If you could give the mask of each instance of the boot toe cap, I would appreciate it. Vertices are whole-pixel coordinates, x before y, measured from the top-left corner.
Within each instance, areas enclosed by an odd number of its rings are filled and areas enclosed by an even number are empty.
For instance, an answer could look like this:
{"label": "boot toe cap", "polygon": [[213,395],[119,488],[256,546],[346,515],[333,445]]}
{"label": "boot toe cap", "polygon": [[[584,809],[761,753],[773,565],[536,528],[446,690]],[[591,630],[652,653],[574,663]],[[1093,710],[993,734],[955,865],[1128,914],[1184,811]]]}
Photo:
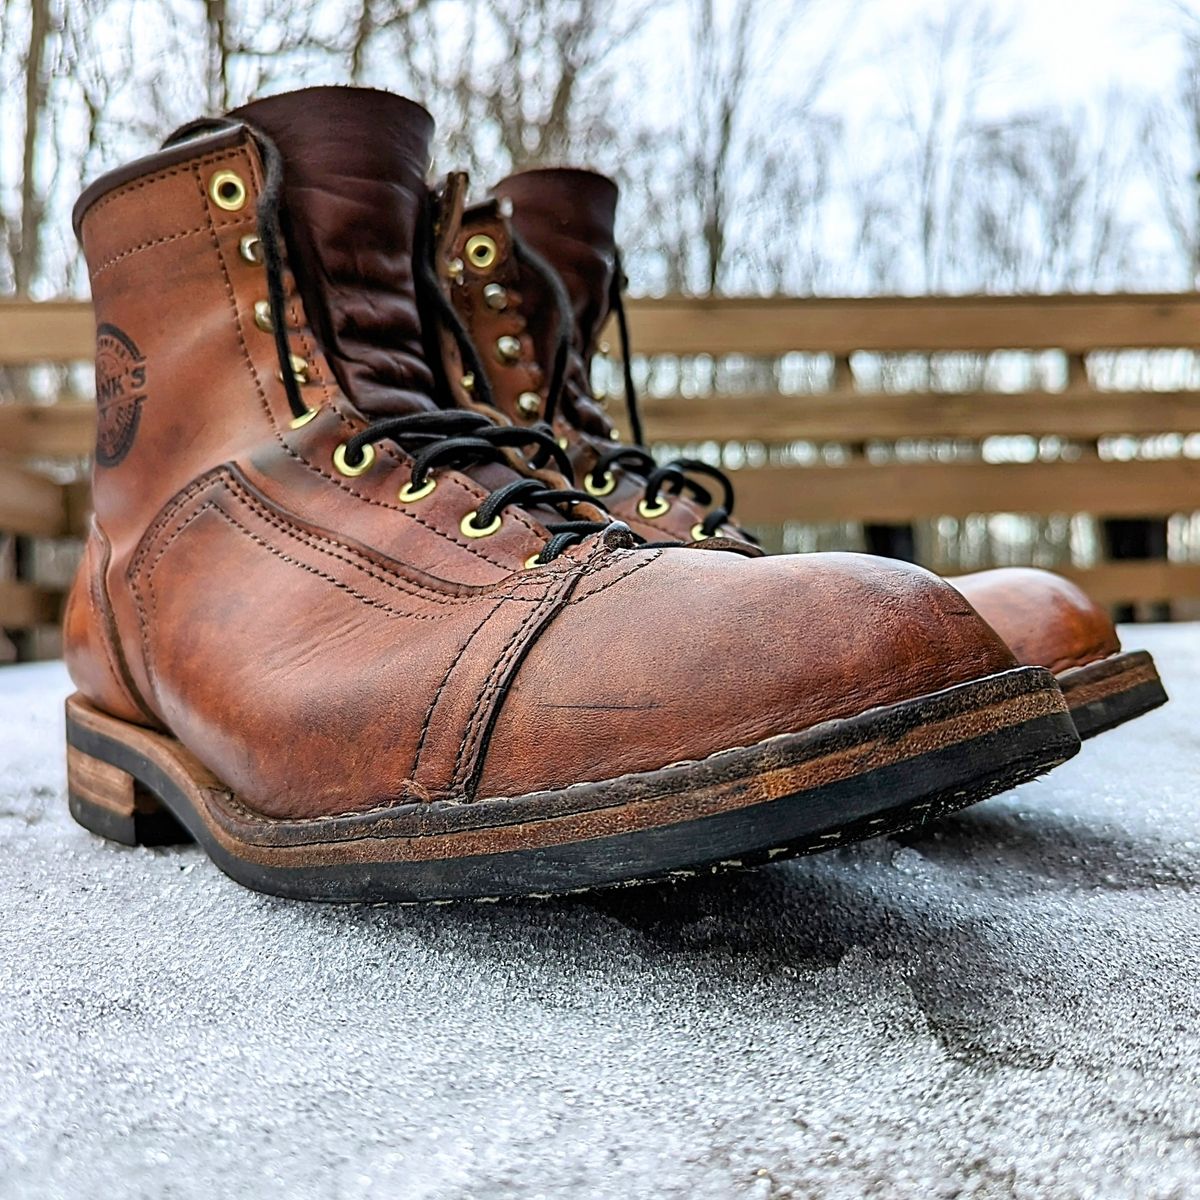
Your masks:
{"label": "boot toe cap", "polygon": [[1105,658],[1121,648],[1111,617],[1074,583],[1049,571],[1032,568],[1001,568],[976,573],[949,580],[1010,647],[1018,661],[1024,665],[1045,667],[1057,674]]}
{"label": "boot toe cap", "polygon": [[527,655],[496,718],[480,784],[480,795],[506,795],[614,777],[687,761],[927,694],[1016,666],[1009,650],[954,589],[922,569],[865,555],[842,554],[768,557],[749,561],[735,555],[673,549],[635,552],[644,561],[619,579],[586,578]]}

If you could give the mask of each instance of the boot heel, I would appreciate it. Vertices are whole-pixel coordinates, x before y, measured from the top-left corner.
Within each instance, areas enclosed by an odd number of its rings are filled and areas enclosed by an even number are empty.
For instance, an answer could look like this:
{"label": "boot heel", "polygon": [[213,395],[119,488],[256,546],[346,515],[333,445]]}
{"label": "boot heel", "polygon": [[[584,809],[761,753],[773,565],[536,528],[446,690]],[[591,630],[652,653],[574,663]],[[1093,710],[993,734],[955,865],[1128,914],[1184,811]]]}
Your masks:
{"label": "boot heel", "polygon": [[69,810],[76,822],[95,834],[126,845],[166,845],[192,841],[191,837],[151,791],[128,772],[67,744],[67,769]]}

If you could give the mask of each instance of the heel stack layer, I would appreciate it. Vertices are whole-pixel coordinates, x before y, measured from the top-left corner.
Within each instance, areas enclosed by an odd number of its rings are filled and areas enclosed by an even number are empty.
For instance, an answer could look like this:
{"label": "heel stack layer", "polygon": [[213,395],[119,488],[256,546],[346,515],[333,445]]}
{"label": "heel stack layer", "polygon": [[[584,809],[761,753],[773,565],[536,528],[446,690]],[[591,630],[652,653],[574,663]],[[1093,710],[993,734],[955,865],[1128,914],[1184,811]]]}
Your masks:
{"label": "heel stack layer", "polygon": [[152,794],[129,773],[114,765],[92,756],[68,743],[67,762],[69,811],[79,824],[98,835],[128,845],[164,845],[191,841],[190,836]]}

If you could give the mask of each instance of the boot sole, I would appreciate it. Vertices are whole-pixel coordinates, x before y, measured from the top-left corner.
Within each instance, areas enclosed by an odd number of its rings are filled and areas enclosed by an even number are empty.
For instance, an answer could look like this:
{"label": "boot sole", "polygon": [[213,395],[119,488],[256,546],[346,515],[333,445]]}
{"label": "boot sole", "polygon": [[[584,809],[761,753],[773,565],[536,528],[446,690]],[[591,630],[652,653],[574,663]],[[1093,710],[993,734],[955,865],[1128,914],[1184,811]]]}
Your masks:
{"label": "boot sole", "polygon": [[1056,676],[1081,739],[1086,740],[1166,704],[1168,698],[1151,655],[1146,651],[1117,652],[1096,662],[1066,671]]}
{"label": "boot sole", "polygon": [[332,901],[418,901],[554,895],[672,876],[752,866],[912,828],[1034,778],[1078,752],[1079,739],[1053,676],[1042,668],[1020,668],[912,700],[659,770],[521,796],[470,802],[409,803],[351,815],[282,821],[251,812],[176,740],[109,717],[75,694],[67,702],[68,788],[71,814],[85,828],[120,843],[152,845],[197,840],[225,873],[251,889],[291,898]]}

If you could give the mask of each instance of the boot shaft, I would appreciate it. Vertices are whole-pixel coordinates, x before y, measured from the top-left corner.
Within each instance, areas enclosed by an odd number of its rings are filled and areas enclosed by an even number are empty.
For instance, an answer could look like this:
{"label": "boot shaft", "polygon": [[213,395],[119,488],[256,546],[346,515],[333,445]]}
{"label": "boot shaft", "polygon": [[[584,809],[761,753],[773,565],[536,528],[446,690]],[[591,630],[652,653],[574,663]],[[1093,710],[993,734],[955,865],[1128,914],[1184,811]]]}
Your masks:
{"label": "boot shaft", "polygon": [[[93,509],[112,544],[122,548],[138,537],[165,503],[196,476],[271,439],[284,416],[281,386],[270,386],[277,363],[272,339],[255,327],[256,304],[265,297],[253,199],[263,185],[262,164],[244,127],[232,127],[171,147],[102,177],[85,191],[76,206],[75,225],[88,264],[96,322],[97,441],[92,484]],[[305,373],[319,371],[316,361],[305,361]]]}
{"label": "boot shaft", "polygon": [[342,389],[367,416],[434,409],[435,378],[418,297],[416,264],[428,261],[428,247],[424,245],[432,201],[426,181],[434,121],[423,108],[398,96],[375,90],[321,87],[260,100],[234,110],[228,116],[264,134],[281,159],[279,207],[282,231],[299,291],[319,344]]}
{"label": "boot shaft", "polygon": [[611,311],[615,290],[623,285],[615,236],[615,224],[619,194],[616,182],[595,172],[572,168],[554,168],[525,171],[505,178],[494,186],[491,193],[510,211],[512,228],[521,242],[551,266],[566,289],[574,320],[574,347],[589,364]]}
{"label": "boot shaft", "polygon": [[[548,537],[533,515],[517,539],[507,529],[485,544],[458,534],[471,500],[514,480],[521,457],[469,466],[464,493],[430,495],[417,510],[396,498],[403,480],[380,493],[380,477],[412,460],[388,441],[365,447],[381,470],[339,457],[342,446],[371,420],[438,414],[464,401],[462,357],[445,315],[462,181],[448,202],[430,195],[423,181],[432,124],[425,110],[396,96],[355,89],[321,88],[258,102],[164,150],[96,181],[77,203],[76,223],[92,276],[98,335],[99,432],[94,477],[94,509],[119,565],[166,503],[203,473],[231,460],[246,463],[260,487],[311,507],[311,517],[391,553],[399,536],[392,513],[414,521],[403,544],[416,565],[460,582],[478,582],[521,567]],[[461,544],[447,554],[442,531]],[[545,521],[562,520],[561,514],[543,510]],[[592,507],[584,519],[603,517]]]}
{"label": "boot shaft", "polygon": [[[614,182],[591,171],[568,168],[522,172],[498,183],[492,198],[465,211],[458,244],[464,273],[452,296],[487,365],[495,412],[516,425],[536,426],[549,421],[570,457],[577,480],[617,518],[648,540],[704,541],[731,536],[742,548],[753,539],[727,521],[733,491],[722,473],[692,459],[661,470],[643,446],[619,446],[619,433],[591,385],[592,364],[606,326],[614,313],[623,336],[622,273],[614,232],[618,192]],[[627,345],[623,347],[626,393],[632,395]]]}
{"label": "boot shaft", "polygon": [[569,427],[606,443],[615,437],[615,429],[591,391],[591,365],[621,282],[614,230],[618,191],[614,182],[596,173],[575,169],[541,169],[510,176],[495,187],[491,198],[465,211],[458,250],[464,274],[453,296],[485,362],[496,410],[518,425],[536,424],[547,419],[550,391],[557,393],[551,408]]}
{"label": "boot shaft", "polygon": [[[365,415],[434,411],[434,373],[426,353],[413,267],[429,200],[424,180],[433,122],[423,108],[385,93],[323,87],[247,105],[221,124],[96,181],[76,205],[76,224],[89,266],[97,323],[97,392],[100,416],[94,481],[96,510],[108,521],[142,523],[192,477],[277,436],[311,408],[306,400],[279,407],[297,389],[281,386],[280,349],[302,394],[314,399],[337,388]],[[283,297],[270,297],[264,221],[279,226]]]}

